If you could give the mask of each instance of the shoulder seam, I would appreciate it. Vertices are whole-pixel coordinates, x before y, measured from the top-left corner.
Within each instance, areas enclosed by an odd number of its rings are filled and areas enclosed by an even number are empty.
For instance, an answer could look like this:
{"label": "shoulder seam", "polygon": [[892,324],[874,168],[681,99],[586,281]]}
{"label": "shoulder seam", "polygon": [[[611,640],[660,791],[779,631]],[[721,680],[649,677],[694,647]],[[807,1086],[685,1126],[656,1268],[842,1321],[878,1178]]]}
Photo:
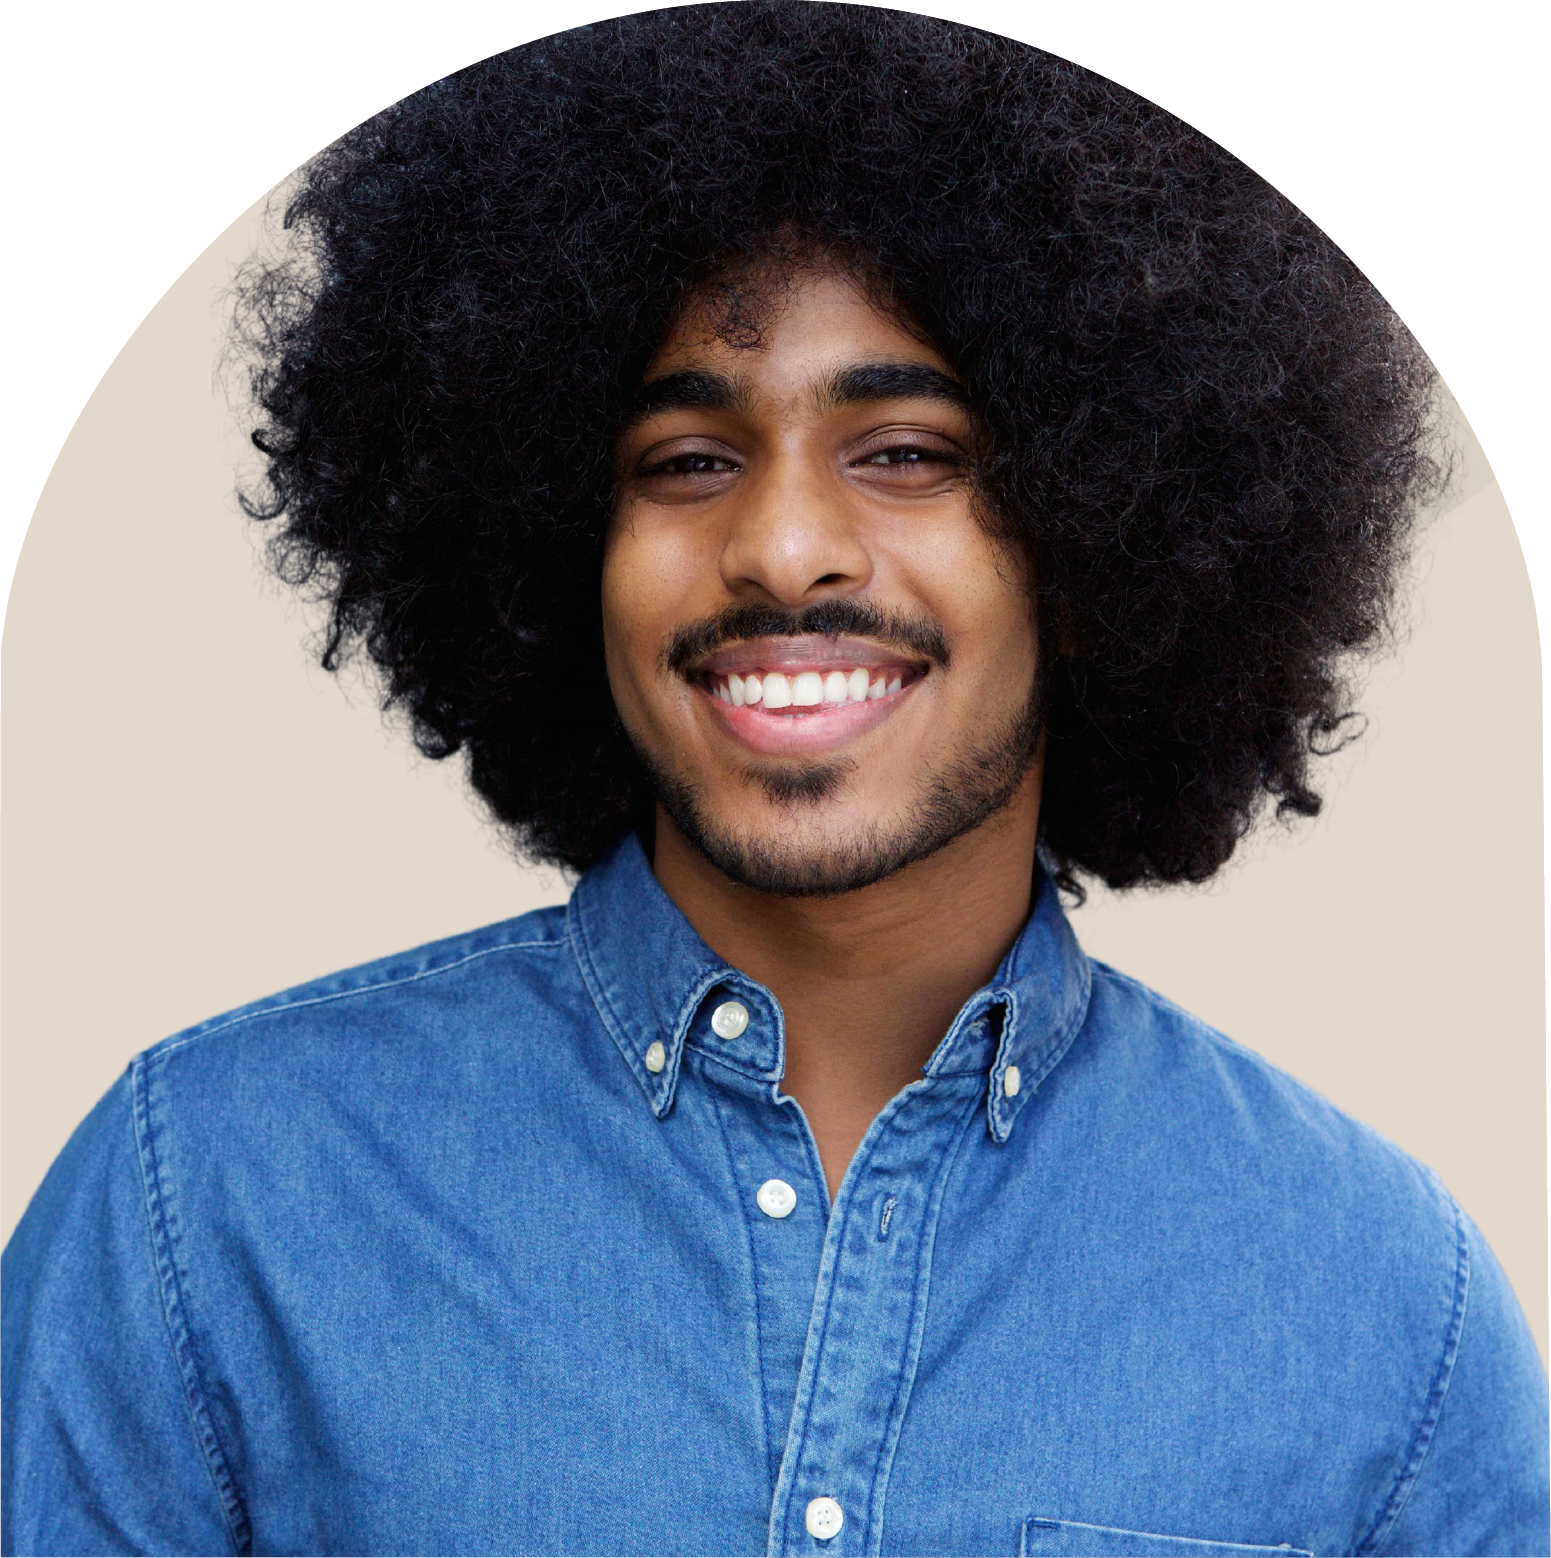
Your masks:
{"label": "shoulder seam", "polygon": [[192,1433],[203,1458],[224,1517],[234,1554],[251,1551],[252,1527],[214,1426],[203,1389],[183,1302],[182,1284],[175,1260],[151,1118],[148,1067],[143,1057],[137,1057],[130,1067],[134,1128],[148,1229],[170,1348],[182,1383]]}
{"label": "shoulder seam", "polygon": [[566,939],[578,968],[579,977],[607,1033],[640,1081],[637,1064],[623,1035],[626,1027],[614,1009],[611,997],[594,962],[582,918],[582,907],[576,894],[567,906],[566,923]]}
{"label": "shoulder seam", "polygon": [[1095,959],[1090,960],[1095,977],[1104,977],[1112,983],[1125,986],[1137,992],[1154,1006],[1178,1018],[1208,1043],[1254,1063],[1258,1068],[1295,1083],[1306,1091],[1314,1092],[1298,1079],[1266,1059],[1264,1055],[1219,1030],[1207,1021],[1135,977]]}
{"label": "shoulder seam", "polygon": [[1097,960],[1092,959],[1095,975],[1138,992],[1158,1009],[1178,1019],[1198,1039],[1220,1055],[1245,1062],[1263,1077],[1282,1088],[1291,1088],[1301,1099],[1310,1100],[1429,1174],[1431,1170],[1366,1122],[1349,1113],[1306,1081],[1272,1061],[1255,1049],[1235,1039],[1138,979]]}
{"label": "shoulder seam", "polygon": [[1359,1558],[1379,1552],[1389,1537],[1412,1492],[1426,1458],[1450,1384],[1457,1356],[1467,1307],[1470,1272],[1468,1235],[1463,1211],[1432,1174],[1428,1174],[1453,1210],[1456,1239],[1456,1260],[1453,1303],[1442,1350],[1424,1407],[1414,1432],[1410,1452],[1368,1534],[1354,1549]]}
{"label": "shoulder seam", "polygon": [[567,945],[563,939],[506,943],[472,952],[453,961],[394,978],[387,978],[338,991],[290,1000],[280,1000],[243,1009],[227,1018],[215,1020],[210,1026],[201,1026],[198,1031],[167,1039],[144,1052],[146,1058],[158,1061],[188,1045],[261,1018],[330,1003],[397,987],[449,972],[485,957],[506,952],[533,948],[562,949]]}

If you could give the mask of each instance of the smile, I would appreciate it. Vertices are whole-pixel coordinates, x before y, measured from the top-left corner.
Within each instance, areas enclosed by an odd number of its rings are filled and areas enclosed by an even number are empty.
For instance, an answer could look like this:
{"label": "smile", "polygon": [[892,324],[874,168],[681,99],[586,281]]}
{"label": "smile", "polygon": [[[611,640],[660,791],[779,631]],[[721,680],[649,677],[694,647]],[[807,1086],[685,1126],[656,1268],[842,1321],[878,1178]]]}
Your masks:
{"label": "smile", "polygon": [[763,641],[732,646],[710,657],[687,675],[715,724],[749,750],[775,754],[808,754],[837,748],[889,718],[929,674],[928,664],[904,659],[862,639],[807,638]]}
{"label": "smile", "polygon": [[914,680],[920,673],[913,668],[894,666],[878,668],[863,666],[795,671],[753,669],[743,676],[736,672],[709,678],[708,689],[720,702],[736,707],[756,707],[768,713],[779,712],[788,717],[803,717],[819,709],[880,700],[901,690],[907,678]]}

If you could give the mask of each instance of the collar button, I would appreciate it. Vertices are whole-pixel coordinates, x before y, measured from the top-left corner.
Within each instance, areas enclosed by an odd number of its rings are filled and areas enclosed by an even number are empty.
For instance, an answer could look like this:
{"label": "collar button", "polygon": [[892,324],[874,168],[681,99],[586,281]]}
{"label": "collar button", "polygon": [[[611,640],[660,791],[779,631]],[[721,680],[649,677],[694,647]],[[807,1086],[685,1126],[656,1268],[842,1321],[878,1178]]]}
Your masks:
{"label": "collar button", "polygon": [[749,1011],[740,1001],[727,1001],[718,1005],[712,1014],[711,1025],[713,1032],[720,1038],[731,1040],[741,1037],[749,1024]]}

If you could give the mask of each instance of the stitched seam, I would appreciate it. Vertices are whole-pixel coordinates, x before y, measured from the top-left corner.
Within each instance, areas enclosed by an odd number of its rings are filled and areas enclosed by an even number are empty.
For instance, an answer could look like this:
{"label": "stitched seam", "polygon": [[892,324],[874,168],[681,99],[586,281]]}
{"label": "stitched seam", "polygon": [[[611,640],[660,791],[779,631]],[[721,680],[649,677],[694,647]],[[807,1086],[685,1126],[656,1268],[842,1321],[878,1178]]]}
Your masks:
{"label": "stitched seam", "polygon": [[1027,1534],[1030,1526],[1046,1529],[1076,1529],[1107,1535],[1138,1536],[1155,1540],[1219,1549],[1237,1554],[1278,1555],[1282,1558],[1314,1558],[1310,1551],[1285,1545],[1277,1546],[1223,1542],[1211,1539],[1096,1525],[1084,1522],[1058,1520],[1039,1516],[1028,1516],[1023,1523],[1020,1552],[1027,1556]]}
{"label": "stitched seam", "polygon": [[[844,1250],[843,1237],[837,1243],[833,1260],[829,1268],[822,1320],[817,1336],[810,1335],[805,1345],[803,1374],[807,1374],[806,1361],[811,1350],[814,1361],[813,1376],[817,1376],[822,1368],[827,1348],[829,1326],[835,1309],[834,1295],[840,1281]],[[802,1397],[800,1375],[798,1394],[794,1396],[793,1422],[801,1411],[804,1415],[804,1427],[791,1461],[799,1468],[806,1452],[811,1416],[811,1380],[808,1397]],[[895,1096],[869,1127],[868,1136],[886,1114],[891,1118],[899,1112],[899,1095]],[[783,1513],[783,1542],[795,1514],[788,1490],[787,1506]],[[978,1089],[969,1099],[967,1109],[970,1117],[979,1112],[980,1096]],[[790,1430],[788,1430],[788,1446],[783,1446],[783,1461],[790,1441]],[[775,1546],[775,1534],[772,1529],[770,1545]],[[871,1487],[869,1493],[869,1522],[871,1514]],[[836,1213],[832,1206],[830,1216],[832,1224]],[[912,1295],[912,1316],[914,1312],[914,1285]],[[820,1281],[825,1279],[821,1262]],[[815,1285],[815,1306],[817,1302],[817,1284]],[[772,1519],[776,1512],[772,1505]]]}
{"label": "stitched seam", "polygon": [[[993,1139],[1003,1141],[1010,1135],[1013,1124],[1043,1083],[1064,1058],[1085,1026],[1091,1008],[1094,977],[1094,962],[1084,955],[1080,962],[1079,989],[1069,1011],[1040,1050],[1036,1051],[1034,1068],[1015,1099],[1001,1099],[999,1084],[1011,1052],[1004,1055],[1005,1038],[994,1063],[988,1100],[988,1118],[991,1122]],[[999,1137],[994,1127],[994,1114],[999,1105],[1004,1109],[1006,1126]],[[1016,1023],[1018,1009],[1014,993],[1013,1017]]]}
{"label": "stitched seam", "polygon": [[1463,1211],[1444,1190],[1455,1217],[1457,1247],[1453,1305],[1441,1355],[1426,1402],[1413,1437],[1411,1451],[1387,1499],[1364,1540],[1355,1548],[1358,1555],[1374,1554],[1384,1545],[1410,1496],[1428,1452],[1451,1380],[1466,1312],[1470,1271],[1468,1242]]}
{"label": "stitched seam", "polygon": [[[663,1074],[665,1081],[645,1071],[628,1023],[617,1011],[606,980],[593,955],[583,917],[584,908],[573,898],[576,908],[574,918],[568,913],[567,932],[583,983],[604,1027],[641,1087],[655,1116],[662,1119],[675,1097],[683,1052],[687,1045],[687,1018],[682,1016],[672,1035],[672,1046]],[[701,977],[695,1005],[720,976],[713,974]]]}
{"label": "stitched seam", "polygon": [[630,1054],[626,1036],[627,1026],[615,1010],[610,995],[593,958],[583,919],[583,908],[573,896],[574,914],[567,915],[567,936],[590,998],[610,1035],[639,1079],[634,1056]]}
{"label": "stitched seam", "polygon": [[875,1529],[869,1552],[880,1553],[883,1533],[883,1505],[906,1409],[914,1381],[924,1329],[937,1226],[941,1216],[941,1199],[950,1173],[971,1134],[970,1127],[979,1113],[979,1093],[971,1097],[959,1123],[953,1151],[945,1156],[932,1183],[932,1197],[936,1203],[936,1214],[932,1217],[930,1238],[917,1260],[906,1330],[906,1355],[885,1422],[885,1433],[868,1491],[868,1524]]}
{"label": "stitched seam", "polygon": [[[821,1371],[827,1347],[828,1328],[835,1308],[834,1297],[840,1278],[844,1238],[838,1240],[827,1274],[822,1317],[817,1336],[813,1335],[811,1325],[805,1344],[797,1391],[794,1396],[791,1422],[796,1422],[799,1413],[803,1414],[803,1429],[790,1459],[794,1470],[800,1469],[806,1450],[811,1419],[813,1381]],[[795,1512],[789,1486],[785,1506],[782,1512],[782,1547],[790,1546],[789,1532]],[[819,1276],[815,1286],[814,1306],[818,1304],[819,1286],[824,1284],[826,1275],[821,1256]],[[830,1229],[835,1225],[835,1209],[832,1204],[824,1240],[828,1246]],[[783,1445],[783,1470],[791,1445],[791,1429],[789,1424],[786,1441]],[[772,1526],[769,1535],[768,1551],[776,1548],[776,1534]],[[812,1352],[813,1368],[808,1370],[808,1356]],[[883,1112],[892,1112],[894,1106],[891,1102]],[[776,1511],[774,1501],[771,1514],[773,1523]],[[876,1125],[880,1114],[869,1128],[869,1133]],[[807,1394],[802,1393],[806,1376]]]}
{"label": "stitched seam", "polygon": [[781,1080],[772,1078],[769,1072],[748,1067],[717,1051],[690,1041],[686,1037],[683,1048],[687,1051],[692,1052],[703,1061],[719,1066],[732,1073],[758,1083],[767,1084]]}
{"label": "stitched seam", "polygon": [[251,1544],[251,1525],[217,1435],[200,1380],[200,1373],[187,1320],[167,1215],[151,1117],[149,1065],[142,1056],[132,1063],[133,1115],[144,1202],[168,1339],[183,1387],[191,1428],[221,1507],[234,1553],[247,1553]]}
{"label": "stitched seam", "polygon": [[1005,999],[1005,1016],[1002,1033],[989,1073],[986,1100],[987,1124],[993,1139],[1003,1142],[1010,1132],[1016,1116],[1015,1100],[1008,1100],[1003,1091],[1003,1083],[1017,1043],[1020,1007],[1015,990],[1008,990]]}
{"label": "stitched seam", "polygon": [[328,994],[288,1001],[245,1012],[188,1035],[167,1040],[147,1053],[158,1061],[188,1045],[238,1026],[267,1017],[395,988],[453,971],[481,958],[504,952],[530,948],[560,948],[562,943],[554,941],[532,941],[505,944],[471,953],[451,963],[403,976]]}
{"label": "stitched seam", "polygon": [[1082,991],[1066,1020],[1050,1043],[1029,1087],[1030,1096],[1064,1057],[1086,1021],[1091,1005],[1093,983],[1091,965],[1085,960],[1085,977],[1082,982]]}
{"label": "stitched seam", "polygon": [[[1316,1100],[1326,1108],[1337,1108],[1323,1094],[1270,1062],[1258,1052],[1236,1041],[1135,978],[1097,960],[1090,960],[1095,978],[1138,995],[1145,1003],[1178,1019],[1183,1027],[1201,1041],[1228,1055],[1251,1063],[1255,1069],[1275,1082],[1292,1087],[1305,1097]],[[1395,1145],[1364,1124],[1363,1129],[1390,1146]]]}
{"label": "stitched seam", "polygon": [[[827,1346],[828,1329],[834,1308],[834,1295],[839,1279],[841,1251],[838,1247],[829,1275],[830,1280],[825,1296],[824,1311],[815,1347],[813,1377],[817,1377],[822,1367]],[[813,1394],[811,1382],[807,1397],[800,1401],[794,1396],[793,1413],[794,1418],[800,1409],[804,1415],[803,1431],[796,1446],[796,1454],[791,1458],[794,1469],[800,1470],[806,1451],[812,1412],[811,1404]],[[783,1516],[783,1541],[789,1545],[788,1533],[795,1514],[792,1499],[789,1492]],[[788,1445],[783,1445],[783,1460]],[[807,1344],[803,1352],[806,1360]],[[787,1436],[789,1445],[790,1427]]]}
{"label": "stitched seam", "polygon": [[769,1386],[764,1370],[762,1308],[759,1277],[760,1270],[749,1215],[738,1190],[737,1158],[733,1150],[724,1113],[724,1104],[712,1090],[711,1095],[712,1106],[727,1157],[729,1174],[735,1200],[742,1216],[746,1239],[753,1298],[753,1311],[756,1351],[755,1362],[759,1377],[760,1395],[760,1428],[764,1458],[768,1477],[772,1465],[773,1447],[769,1426],[771,1404]]}

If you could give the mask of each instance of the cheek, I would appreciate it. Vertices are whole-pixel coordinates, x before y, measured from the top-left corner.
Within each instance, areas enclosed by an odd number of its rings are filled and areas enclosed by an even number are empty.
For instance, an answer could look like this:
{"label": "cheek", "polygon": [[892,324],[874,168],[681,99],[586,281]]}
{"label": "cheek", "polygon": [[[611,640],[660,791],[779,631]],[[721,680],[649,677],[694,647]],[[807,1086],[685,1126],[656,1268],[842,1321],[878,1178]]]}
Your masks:
{"label": "cheek", "polygon": [[953,522],[921,527],[898,560],[911,589],[948,632],[956,668],[971,670],[988,665],[1031,673],[1036,653],[1037,632],[1030,571],[1020,557],[1004,549],[969,514],[956,515]]}
{"label": "cheek", "polygon": [[622,711],[635,700],[629,692],[635,680],[641,640],[650,629],[643,619],[650,606],[639,580],[638,548],[636,537],[616,521],[605,543],[601,582],[601,610],[606,670],[615,701]]}
{"label": "cheek", "polygon": [[617,704],[636,702],[638,692],[649,686],[657,675],[658,657],[669,634],[692,614],[691,588],[699,566],[689,554],[685,536],[674,527],[633,523],[627,511],[615,520],[605,541],[601,582],[601,599],[605,661]]}

